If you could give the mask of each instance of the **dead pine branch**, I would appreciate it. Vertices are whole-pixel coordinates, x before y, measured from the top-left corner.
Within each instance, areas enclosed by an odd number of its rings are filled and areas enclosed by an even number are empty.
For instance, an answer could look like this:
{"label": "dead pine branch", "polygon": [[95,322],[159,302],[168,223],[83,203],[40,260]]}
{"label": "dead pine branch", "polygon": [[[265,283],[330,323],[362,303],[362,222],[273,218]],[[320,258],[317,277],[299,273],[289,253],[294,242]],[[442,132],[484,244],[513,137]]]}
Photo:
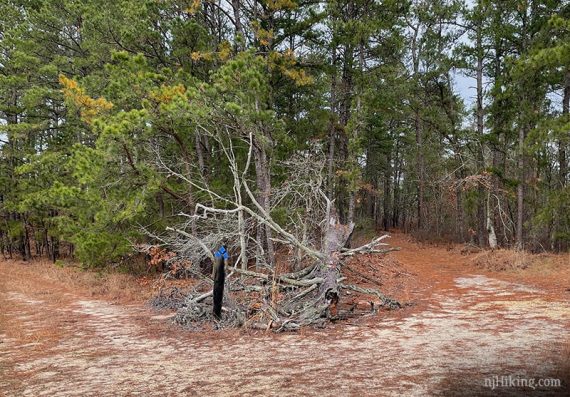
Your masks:
{"label": "dead pine branch", "polygon": [[[324,167],[325,162],[316,155],[298,155],[282,165],[290,168],[291,179],[271,189],[272,194],[261,203],[249,180],[255,142],[253,132],[236,136],[235,131],[227,128],[216,129],[212,126],[209,137],[216,140],[233,176],[233,195],[224,195],[203,183],[191,180],[185,175],[178,175],[175,165],[169,165],[159,156],[159,163],[168,174],[177,177],[211,199],[208,203],[196,202],[192,214],[180,213],[183,223],[166,227],[167,236],[160,236],[161,242],[175,252],[177,258],[191,263],[196,275],[203,261],[214,263],[213,253],[223,243],[237,260],[226,280],[221,319],[215,319],[217,327],[244,326],[269,330],[296,330],[304,326],[325,326],[327,322],[338,318],[343,289],[350,289],[363,294],[376,296],[384,307],[395,308],[402,306],[378,290],[343,284],[343,263],[350,258],[372,254],[386,254],[397,249],[384,242],[388,235],[380,236],[359,247],[345,248],[356,225],[339,223],[334,202],[324,194],[324,174],[317,167]],[[176,321],[186,327],[213,320],[211,281],[204,275],[204,283],[209,289],[192,291],[179,306]],[[267,260],[267,241],[258,238],[269,231],[272,244],[291,254],[290,263],[295,271],[282,273],[275,264],[275,257]],[[278,222],[273,216],[273,209],[284,207],[292,210],[290,214]],[[238,164],[238,149],[246,156],[245,166]],[[248,260],[257,265],[254,271],[250,269]],[[259,233],[259,227],[263,227],[264,233]],[[210,130],[203,126],[204,133]]]}

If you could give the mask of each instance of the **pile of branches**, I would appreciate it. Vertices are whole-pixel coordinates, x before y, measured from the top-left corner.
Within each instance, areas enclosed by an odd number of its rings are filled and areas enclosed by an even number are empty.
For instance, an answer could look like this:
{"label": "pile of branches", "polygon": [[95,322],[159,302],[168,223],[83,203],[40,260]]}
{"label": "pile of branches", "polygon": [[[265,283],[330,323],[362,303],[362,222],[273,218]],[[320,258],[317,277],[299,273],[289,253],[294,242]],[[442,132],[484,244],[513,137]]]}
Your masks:
{"label": "pile of branches", "polygon": [[[162,246],[176,252],[176,257],[169,258],[168,262],[181,261],[185,264],[184,268],[204,280],[207,287],[188,294],[176,317],[177,321],[186,326],[212,320],[211,287],[213,280],[208,278],[203,262],[215,263],[214,253],[223,243],[230,253],[239,253],[233,267],[227,268],[221,326],[227,325],[280,330],[294,330],[304,326],[319,326],[339,317],[338,308],[343,289],[374,296],[382,306],[392,309],[401,306],[398,302],[386,296],[379,290],[348,284],[342,274],[344,260],[362,254],[384,254],[392,250],[383,242],[385,235],[357,248],[347,248],[355,225],[350,216],[341,224],[334,201],[326,193],[326,156],[317,148],[302,152],[281,164],[291,177],[277,186],[270,186],[267,175],[262,174],[264,158],[260,153],[261,143],[255,133],[238,134],[231,128],[217,129],[217,125],[212,125],[213,130],[207,133],[219,144],[233,178],[232,193],[219,191],[204,181],[197,181],[180,169],[178,162],[162,156],[157,148],[157,166],[169,177],[175,176],[200,192],[203,199],[195,205],[192,213],[181,212],[178,216],[185,221],[173,227],[167,227],[165,235],[158,236],[145,230],[147,234]],[[275,253],[280,247],[293,266],[289,273],[278,267]],[[251,178],[255,174],[257,190],[253,188]],[[249,168],[254,162],[256,166],[254,174]],[[250,265],[255,262],[255,271],[250,270]],[[238,161],[245,155],[246,161]],[[273,217],[280,213],[279,219]]]}
{"label": "pile of branches", "polygon": [[[190,289],[182,289],[178,287],[173,287],[161,289],[157,295],[149,301],[149,305],[156,310],[175,310],[174,322],[188,329],[199,329],[200,326],[205,324],[215,322],[217,327],[222,328],[233,328],[243,326],[245,320],[246,306],[238,305],[234,299],[229,294],[224,297],[223,308],[224,316],[220,319],[215,318],[212,311],[212,284],[211,280],[205,280]],[[228,283],[228,290],[235,290],[235,280]]]}
{"label": "pile of branches", "polygon": [[212,288],[213,280],[203,275],[203,280],[188,291],[183,292],[176,287],[162,291],[150,304],[157,309],[173,309],[177,311],[173,321],[187,329],[197,329],[206,324],[213,323],[219,328],[233,328],[237,327],[281,331],[297,330],[305,326],[323,327],[328,321],[344,318],[338,307],[343,291],[354,291],[361,294],[372,296],[384,308],[392,310],[402,307],[399,302],[385,295],[379,290],[346,283],[346,278],[342,276],[343,264],[346,259],[363,254],[384,254],[397,249],[388,247],[382,240],[389,236],[385,235],[377,238],[365,245],[354,249],[342,248],[332,254],[336,261],[326,264],[315,262],[298,271],[278,274],[274,269],[265,269],[261,271],[246,270],[228,265],[223,306],[222,319],[215,319],[212,310]]}
{"label": "pile of branches", "polygon": [[150,300],[149,305],[153,308],[159,310],[167,309],[176,310],[180,308],[185,304],[187,297],[187,292],[177,287],[173,287],[168,289],[161,289],[157,295]]}
{"label": "pile of branches", "polygon": [[[339,304],[343,290],[350,290],[375,297],[379,301],[381,306],[387,309],[396,309],[402,307],[399,302],[385,295],[379,290],[346,283],[346,278],[342,276],[342,265],[339,269],[332,272],[335,278],[331,279],[331,270],[328,266],[324,267],[316,263],[299,271],[291,273],[277,274],[273,272],[263,273],[234,269],[241,277],[238,282],[234,282],[233,290],[240,289],[249,295],[249,308],[244,326],[257,329],[274,329],[278,331],[295,330],[305,326],[323,326],[329,321],[344,317],[339,310]],[[355,255],[350,250],[347,255]],[[390,250],[377,250],[382,252]]]}

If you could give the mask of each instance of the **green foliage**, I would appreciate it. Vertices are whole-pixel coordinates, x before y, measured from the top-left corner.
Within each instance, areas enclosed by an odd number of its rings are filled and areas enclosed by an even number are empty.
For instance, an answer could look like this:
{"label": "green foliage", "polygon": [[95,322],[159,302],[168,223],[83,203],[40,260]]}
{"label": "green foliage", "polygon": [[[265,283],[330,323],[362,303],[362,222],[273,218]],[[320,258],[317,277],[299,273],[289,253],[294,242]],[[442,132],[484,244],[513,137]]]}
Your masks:
{"label": "green foliage", "polygon": [[[76,256],[85,266],[105,266],[130,253],[133,243],[148,241],[148,234],[160,235],[179,212],[192,213],[196,203],[211,203],[224,208],[232,207],[225,198],[233,196],[233,179],[224,150],[231,147],[240,167],[246,164],[250,134],[256,149],[268,156],[264,171],[252,164],[246,176],[254,189],[257,174],[266,171],[274,187],[290,178],[281,161],[316,149],[332,156],[327,164],[326,186],[344,221],[353,203],[357,222],[373,227],[418,224],[419,185],[424,188],[426,230],[436,233],[475,229],[477,206],[488,192],[459,185],[465,178],[489,172],[493,180],[491,201],[502,208],[500,239],[506,244],[512,241],[516,189],[522,182],[527,189],[525,226],[535,240],[562,248],[569,243],[568,179],[560,159],[570,157],[570,115],[559,104],[570,75],[570,9],[562,2],[479,1],[469,6],[454,0],[400,2],[393,0],[380,2],[335,0],[326,2],[266,1],[240,2],[240,26],[210,3],[175,0],[62,1],[2,2],[0,8],[0,229],[8,238],[8,244],[18,250],[28,230],[45,247],[51,238],[72,245]],[[458,69],[472,76],[480,58],[488,87],[483,94],[485,132],[478,135],[469,109],[465,107],[452,81]],[[304,209],[276,206],[271,213],[284,226],[292,216],[303,216]],[[519,169],[518,133],[524,128],[525,179]],[[216,196],[197,189],[206,185]],[[465,32],[454,23],[460,19],[465,25]]]}

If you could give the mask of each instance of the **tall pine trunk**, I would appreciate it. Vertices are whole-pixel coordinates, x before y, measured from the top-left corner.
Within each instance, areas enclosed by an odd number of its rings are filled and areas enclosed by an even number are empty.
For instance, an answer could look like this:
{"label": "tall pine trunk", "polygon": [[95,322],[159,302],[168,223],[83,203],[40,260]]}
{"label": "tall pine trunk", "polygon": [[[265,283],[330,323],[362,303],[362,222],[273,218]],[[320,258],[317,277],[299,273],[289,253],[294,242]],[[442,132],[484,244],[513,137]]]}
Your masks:
{"label": "tall pine trunk", "polygon": [[[271,184],[269,170],[269,164],[266,150],[263,144],[258,142],[254,151],[254,155],[256,171],[256,179],[258,190],[258,201],[262,208],[269,214],[270,210]],[[259,224],[257,231],[257,242],[263,246],[258,247],[257,264],[259,268],[259,260],[264,258],[266,263],[273,267],[275,260],[274,246],[273,242],[271,229],[264,224]],[[262,254],[262,248],[266,251]]]}
{"label": "tall pine trunk", "polygon": [[[484,119],[483,96],[483,60],[482,35],[480,24],[477,28],[476,37],[477,63],[476,72],[477,110],[476,108],[477,126],[477,132],[479,140],[479,146],[477,149],[477,170],[480,175],[485,169],[484,152]],[[486,213],[485,196],[485,189],[480,182],[478,186],[477,211],[477,233],[479,246],[485,246],[486,241],[485,230]]]}
{"label": "tall pine trunk", "polygon": [[524,190],[526,179],[526,175],[524,153],[524,144],[526,136],[526,126],[519,126],[518,145],[518,161],[517,165],[519,178],[517,189],[517,207],[516,230],[516,249],[523,249],[524,245],[523,225],[524,223]]}
{"label": "tall pine trunk", "polygon": [[[570,136],[570,132],[566,132],[566,136],[561,137],[559,141],[559,151],[558,155],[559,159],[559,177],[561,188],[566,187],[567,183],[568,172],[567,151],[568,143]],[[567,118],[570,113],[570,70],[567,70],[564,77],[564,92],[563,96],[562,109],[563,117]]]}

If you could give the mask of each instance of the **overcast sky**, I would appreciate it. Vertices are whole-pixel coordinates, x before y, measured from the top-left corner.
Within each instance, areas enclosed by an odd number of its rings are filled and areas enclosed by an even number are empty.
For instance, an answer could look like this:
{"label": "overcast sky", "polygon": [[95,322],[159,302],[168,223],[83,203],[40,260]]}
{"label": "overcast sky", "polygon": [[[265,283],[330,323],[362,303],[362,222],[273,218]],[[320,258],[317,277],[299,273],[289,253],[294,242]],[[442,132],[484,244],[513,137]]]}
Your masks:
{"label": "overcast sky", "polygon": [[469,109],[475,101],[476,91],[475,84],[476,82],[474,78],[468,77],[459,72],[454,74],[454,80],[456,91],[463,99],[465,103],[466,108]]}

